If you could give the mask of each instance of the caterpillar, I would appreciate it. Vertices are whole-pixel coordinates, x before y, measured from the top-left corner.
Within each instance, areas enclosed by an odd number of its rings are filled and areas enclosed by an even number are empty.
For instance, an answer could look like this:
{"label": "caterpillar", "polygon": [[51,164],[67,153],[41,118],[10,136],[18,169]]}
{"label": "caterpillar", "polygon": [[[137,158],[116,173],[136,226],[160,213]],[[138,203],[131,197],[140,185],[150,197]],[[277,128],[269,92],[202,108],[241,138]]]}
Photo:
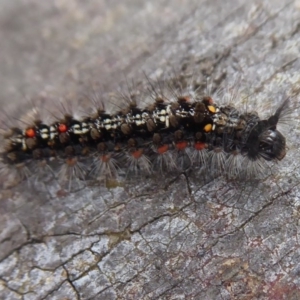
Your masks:
{"label": "caterpillar", "polygon": [[[143,93],[130,93],[125,97],[127,104],[112,113],[107,112],[101,100],[95,107],[94,113],[77,118],[68,112],[49,124],[37,117],[24,127],[10,127],[3,132],[3,145],[1,153],[1,166],[2,178],[6,178],[5,172],[13,168],[16,181],[44,176],[49,173],[58,178],[60,183],[67,182],[70,190],[73,179],[84,181],[91,179],[99,181],[105,181],[115,179],[122,175],[129,178],[143,174],[151,174],[185,170],[198,167],[205,168],[205,172],[213,176],[224,175],[228,178],[246,180],[257,177],[265,173],[267,164],[280,161],[285,157],[287,149],[285,136],[277,128],[278,123],[290,113],[290,99],[285,99],[269,116],[262,118],[255,110],[243,111],[234,106],[235,103],[223,103],[223,99],[199,92],[199,88],[194,84],[170,84],[166,86],[149,81]],[[137,104],[146,99],[145,92],[150,95],[151,103],[142,107]]]}

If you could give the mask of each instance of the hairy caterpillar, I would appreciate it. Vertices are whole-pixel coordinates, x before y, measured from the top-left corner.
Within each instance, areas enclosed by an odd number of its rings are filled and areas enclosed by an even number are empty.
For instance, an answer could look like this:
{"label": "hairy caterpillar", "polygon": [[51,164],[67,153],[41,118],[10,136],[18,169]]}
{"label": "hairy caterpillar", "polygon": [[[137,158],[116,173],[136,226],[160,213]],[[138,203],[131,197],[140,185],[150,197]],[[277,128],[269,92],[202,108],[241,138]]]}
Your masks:
{"label": "hairy caterpillar", "polygon": [[[224,95],[212,96],[204,93],[194,82],[174,81],[164,84],[148,81],[147,86],[137,92],[130,92],[122,97],[128,103],[120,105],[117,101],[118,109],[111,113],[106,111],[100,95],[96,96],[101,100],[94,104],[94,112],[77,118],[66,111],[60,119],[47,123],[35,114],[32,120],[22,127],[11,127],[4,131],[1,157],[2,173],[13,168],[16,180],[31,179],[38,180],[50,174],[59,179],[59,183],[66,184],[69,190],[80,181],[92,180],[103,181],[116,179],[122,176],[129,178],[137,175],[181,171],[199,167],[213,177],[223,175],[230,179],[241,179],[246,180],[258,177],[264,174],[269,163],[277,162],[283,159],[286,153],[286,138],[277,128],[278,123],[285,119],[291,111],[289,107],[289,99],[286,99],[266,117],[261,118],[255,110],[243,111],[235,107],[234,99],[229,103],[224,103]],[[149,106],[139,107],[139,102],[149,102]]]}

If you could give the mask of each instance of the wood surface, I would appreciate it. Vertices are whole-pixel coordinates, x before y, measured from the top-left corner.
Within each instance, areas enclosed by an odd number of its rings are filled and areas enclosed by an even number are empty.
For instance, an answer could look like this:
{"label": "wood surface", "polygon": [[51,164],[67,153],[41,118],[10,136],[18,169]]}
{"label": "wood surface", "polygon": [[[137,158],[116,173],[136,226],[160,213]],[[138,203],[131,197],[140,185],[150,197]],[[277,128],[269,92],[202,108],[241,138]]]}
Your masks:
{"label": "wood surface", "polygon": [[75,193],[57,195],[54,184],[48,184],[47,193],[37,192],[24,183],[12,189],[0,190],[0,299],[190,299],[300,299],[300,271],[299,218],[300,214],[299,133],[300,1],[191,0],[117,1],[104,1],[56,0],[52,1],[26,0],[8,1],[0,0],[0,102],[3,109],[24,109],[27,98],[54,96],[74,98],[99,86],[107,93],[115,91],[128,77],[146,80],[143,74],[153,77],[174,70],[191,70],[200,76],[221,79],[223,84],[238,85],[251,95],[250,104],[260,108],[271,96],[275,108],[283,95],[291,95],[295,110],[286,133],[289,147],[288,155],[274,170],[274,174],[256,184],[237,185],[220,179],[204,184],[192,173],[175,177],[171,175],[164,176],[157,181],[146,180],[111,189],[87,187]]}

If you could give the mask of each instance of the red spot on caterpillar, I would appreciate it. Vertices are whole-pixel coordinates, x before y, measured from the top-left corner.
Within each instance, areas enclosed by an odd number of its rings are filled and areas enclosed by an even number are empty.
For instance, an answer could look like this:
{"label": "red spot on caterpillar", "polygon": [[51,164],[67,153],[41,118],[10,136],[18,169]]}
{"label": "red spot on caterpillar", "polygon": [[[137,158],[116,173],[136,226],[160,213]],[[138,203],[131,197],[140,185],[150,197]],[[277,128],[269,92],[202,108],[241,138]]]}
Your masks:
{"label": "red spot on caterpillar", "polygon": [[30,128],[28,129],[27,129],[25,133],[26,135],[26,137],[31,138],[35,137],[36,133],[34,129]]}
{"label": "red spot on caterpillar", "polygon": [[102,161],[106,163],[107,162],[110,160],[110,156],[108,155],[102,155],[100,158]]}
{"label": "red spot on caterpillar", "polygon": [[166,144],[162,146],[158,148],[157,147],[157,152],[160,154],[162,154],[168,151],[169,149],[168,145]]}
{"label": "red spot on caterpillar", "polygon": [[139,159],[141,157],[143,153],[143,149],[141,149],[131,152],[131,154],[135,159]]}
{"label": "red spot on caterpillar", "polygon": [[76,165],[78,161],[76,157],[70,157],[65,160],[65,161],[68,166],[75,166]]}
{"label": "red spot on caterpillar", "polygon": [[68,129],[66,125],[64,124],[59,124],[58,129],[60,133],[67,132]]}
{"label": "red spot on caterpillar", "polygon": [[190,100],[191,100],[189,96],[182,96],[178,98],[178,102],[190,102]]}
{"label": "red spot on caterpillar", "polygon": [[195,149],[198,150],[202,150],[206,148],[206,144],[202,142],[196,142],[194,146]]}
{"label": "red spot on caterpillar", "polygon": [[203,98],[203,102],[207,105],[211,105],[215,102],[214,101],[210,96],[206,96]]}
{"label": "red spot on caterpillar", "polygon": [[188,146],[188,142],[186,141],[180,141],[182,142],[177,142],[176,144],[176,148],[179,150],[183,150]]}

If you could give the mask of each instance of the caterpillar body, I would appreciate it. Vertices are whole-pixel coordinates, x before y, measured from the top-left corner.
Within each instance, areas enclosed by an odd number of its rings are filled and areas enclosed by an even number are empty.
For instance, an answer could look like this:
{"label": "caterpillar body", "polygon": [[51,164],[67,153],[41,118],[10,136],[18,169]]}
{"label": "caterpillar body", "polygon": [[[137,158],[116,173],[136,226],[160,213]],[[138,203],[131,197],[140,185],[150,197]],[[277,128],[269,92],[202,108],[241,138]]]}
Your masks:
{"label": "caterpillar body", "polygon": [[101,104],[96,109],[96,113],[78,119],[67,113],[61,118],[49,124],[40,119],[36,119],[23,128],[17,127],[6,130],[3,136],[3,149],[1,155],[2,170],[17,166],[19,179],[35,177],[38,172],[32,170],[31,164],[37,165],[44,170],[52,170],[56,168],[57,162],[61,162],[62,166],[58,173],[60,181],[76,178],[82,180],[91,179],[104,180],[115,178],[122,172],[128,177],[143,173],[149,174],[177,170],[183,171],[194,166],[206,167],[206,172],[216,175],[224,175],[229,178],[238,178],[249,179],[263,174],[268,163],[282,160],[286,154],[286,138],[277,128],[278,123],[289,111],[289,99],[284,100],[275,111],[265,118],[261,118],[256,111],[242,111],[234,107],[234,103],[223,104],[212,96],[199,94],[195,88],[179,89],[172,87],[168,95],[151,85],[153,103],[143,108],[137,106],[136,95],[131,95],[125,108],[109,114]]}

